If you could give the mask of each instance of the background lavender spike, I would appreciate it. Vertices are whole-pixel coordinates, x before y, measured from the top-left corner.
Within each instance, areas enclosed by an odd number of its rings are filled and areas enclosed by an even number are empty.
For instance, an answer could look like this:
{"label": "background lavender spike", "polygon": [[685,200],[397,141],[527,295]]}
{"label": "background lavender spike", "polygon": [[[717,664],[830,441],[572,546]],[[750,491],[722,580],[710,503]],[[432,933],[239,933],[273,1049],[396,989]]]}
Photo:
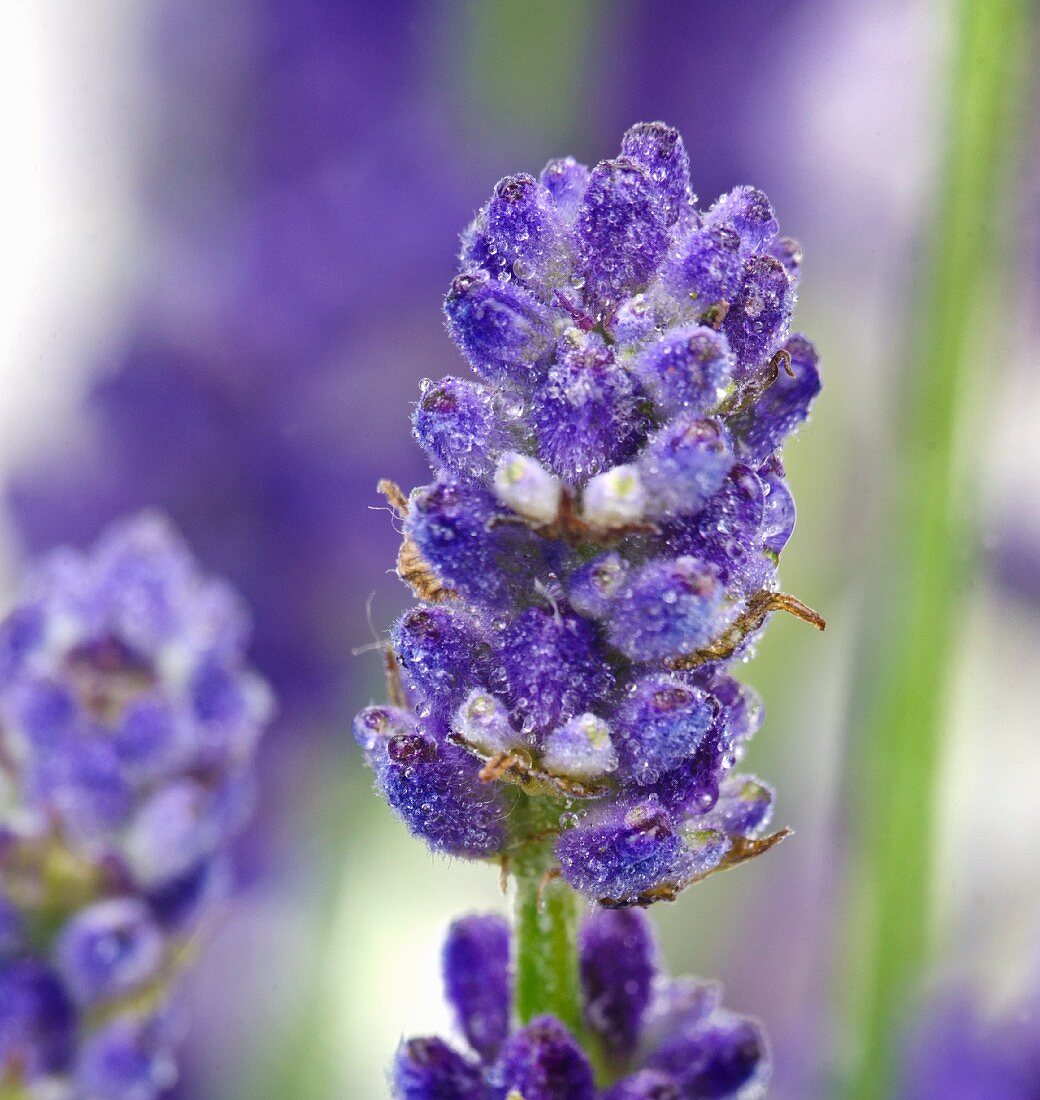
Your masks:
{"label": "background lavender spike", "polygon": [[269,688],[244,662],[249,626],[243,605],[227,586],[200,573],[184,543],[158,514],[146,514],[110,527],[89,553],[57,549],[30,570],[14,609],[0,622],[0,776],[8,803],[0,864],[0,898],[4,931],[0,964],[0,1081],[19,1095],[59,1082],[83,1096],[154,1098],[164,1095],[175,1079],[170,992],[197,930],[223,896],[228,847],[252,809],[255,746],[272,710]]}

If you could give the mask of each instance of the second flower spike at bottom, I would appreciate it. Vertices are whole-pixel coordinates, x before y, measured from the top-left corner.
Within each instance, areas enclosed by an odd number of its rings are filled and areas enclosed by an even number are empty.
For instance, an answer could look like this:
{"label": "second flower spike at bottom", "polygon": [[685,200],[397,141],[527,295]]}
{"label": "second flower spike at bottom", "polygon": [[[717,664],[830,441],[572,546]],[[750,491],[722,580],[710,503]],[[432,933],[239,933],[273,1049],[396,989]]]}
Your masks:
{"label": "second flower spike at bottom", "polygon": [[552,1016],[540,1016],[518,1027],[511,1025],[510,933],[506,921],[498,916],[468,916],[453,923],[442,954],[446,992],[468,1050],[463,1051],[434,1036],[407,1040],[399,1048],[391,1075],[395,1100],[742,1100],[762,1095],[770,1068],[765,1039],[756,1022],[720,1009],[720,986],[688,978],[670,978],[658,972],[655,944],[648,919],[639,910],[596,910],[585,919],[579,939],[585,1035],[576,1036]]}

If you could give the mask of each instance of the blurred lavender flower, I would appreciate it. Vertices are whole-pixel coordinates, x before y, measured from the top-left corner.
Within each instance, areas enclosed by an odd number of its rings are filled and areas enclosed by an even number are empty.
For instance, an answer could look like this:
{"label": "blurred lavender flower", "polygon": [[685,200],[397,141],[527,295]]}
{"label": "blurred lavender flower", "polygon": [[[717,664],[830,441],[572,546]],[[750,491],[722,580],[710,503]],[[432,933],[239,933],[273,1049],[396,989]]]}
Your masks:
{"label": "blurred lavender flower", "polygon": [[[820,617],[777,589],[777,562],[794,528],[794,507],[778,452],[805,418],[820,386],[816,352],[806,338],[789,332],[801,251],[779,231],[766,196],[739,186],[702,213],[694,207],[686,150],[675,129],[655,123],[634,126],[623,138],[621,156],[588,169],[569,159],[550,162],[539,179],[523,174],[504,178],[462,238],[462,268],[444,303],[450,332],[480,380],[425,382],[413,425],[436,470],[435,481],[405,497],[393,486],[387,492],[405,522],[399,572],[424,603],[403,616],[392,631],[391,705],[361,713],[354,729],[386,797],[411,830],[442,852],[473,857],[503,857],[537,838],[556,835],[554,873],[605,906],[645,905],[764,850],[782,836],[762,837],[773,799],[768,786],[732,770],[761,721],[761,705],[726,669],[749,653],[773,611],[788,610],[823,628]],[[518,795],[531,809],[513,813]]]}
{"label": "blurred lavender flower", "polygon": [[988,1022],[981,1018],[977,1006],[964,994],[946,998],[933,1004],[921,1026],[915,1030],[909,1041],[903,1079],[898,1094],[900,1100],[929,1100],[935,1096],[955,1100],[1035,1100],[1040,1093],[1040,1033],[1035,1012]]}
{"label": "blurred lavender flower", "polygon": [[249,628],[244,608],[226,584],[201,576],[184,544],[160,516],[145,514],[110,527],[88,554],[60,549],[41,559],[30,572],[14,608],[0,624],[0,780],[4,809],[0,835],[0,1091],[53,1086],[53,1095],[100,1100],[147,1100],[163,1093],[175,1079],[168,989],[196,929],[225,891],[228,843],[250,813],[254,788],[253,756],[272,704],[266,684],[243,663]]}
{"label": "blurred lavender flower", "polygon": [[410,1039],[400,1045],[391,1075],[396,1100],[502,1100],[518,1094],[528,1100],[717,1100],[762,1096],[770,1070],[764,1034],[752,1020],[722,1010],[719,986],[686,978],[671,979],[658,972],[655,945],[648,919],[638,911],[597,911],[587,917],[581,931],[580,957],[586,1028],[602,1077],[610,1081],[597,1088],[592,1064],[572,1034],[550,1015],[538,1018],[510,1033],[509,936],[507,922],[495,916],[469,916],[453,923],[443,956],[446,991],[459,1028],[471,1051],[463,1052],[436,1038]]}

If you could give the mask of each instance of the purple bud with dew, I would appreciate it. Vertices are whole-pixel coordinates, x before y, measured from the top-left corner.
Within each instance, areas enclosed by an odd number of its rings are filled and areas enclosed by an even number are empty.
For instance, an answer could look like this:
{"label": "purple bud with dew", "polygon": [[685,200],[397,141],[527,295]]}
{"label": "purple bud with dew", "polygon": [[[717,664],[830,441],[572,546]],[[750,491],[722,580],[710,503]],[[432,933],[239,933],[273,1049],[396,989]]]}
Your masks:
{"label": "purple bud with dew", "polygon": [[671,225],[692,213],[693,197],[690,184],[690,163],[682,138],[677,130],[661,122],[639,123],[630,128],[622,138],[621,154],[645,168],[658,189],[666,223]]}
{"label": "purple bud with dew", "polygon": [[498,455],[510,445],[509,435],[499,417],[492,392],[480,384],[448,376],[437,382],[424,382],[420,398],[413,415],[413,427],[416,438],[432,460],[457,474],[485,478],[490,475]]}
{"label": "purple bud with dew", "polygon": [[722,334],[698,323],[672,330],[641,352],[633,365],[633,369],[657,409],[665,416],[673,416],[685,412],[702,415],[718,404],[731,376],[733,364],[727,341]]}
{"label": "purple bud with dew", "polygon": [[641,481],[646,500],[646,515],[656,518],[697,514],[721,487],[734,464],[734,460],[723,432],[717,421],[683,416],[670,423],[651,438],[638,463]]}
{"label": "purple bud with dew", "polygon": [[573,224],[590,177],[589,168],[572,157],[564,157],[549,161],[541,173],[539,180],[553,198],[561,220],[566,226]]}
{"label": "purple bud with dew", "polygon": [[500,282],[485,272],[477,271],[458,275],[451,284],[444,306],[450,334],[476,373],[490,382],[511,381],[528,384],[534,377],[537,366],[547,361],[552,349],[553,336],[552,317],[547,307],[521,286]]}
{"label": "purple bud with dew", "polygon": [[718,199],[705,216],[705,224],[712,226],[726,226],[738,234],[742,251],[750,253],[763,252],[778,234],[778,226],[773,209],[766,195],[755,187],[739,186]]}
{"label": "purple bud with dew", "polygon": [[495,1100],[506,1100],[519,1095],[528,1100],[594,1100],[595,1088],[592,1069],[585,1055],[570,1032],[552,1016],[537,1017],[510,1037],[490,1075],[491,1093]]}
{"label": "purple bud with dew", "polygon": [[707,644],[727,626],[733,615],[725,598],[725,590],[712,566],[691,555],[677,558],[652,561],[630,573],[628,580],[611,607],[606,620],[607,634],[612,644],[633,661],[648,662],[690,654]]}
{"label": "purple bud with dew", "polygon": [[539,456],[549,469],[570,484],[581,485],[590,477],[632,457],[644,436],[646,422],[640,410],[641,395],[629,371],[619,364],[601,337],[574,331],[572,337],[562,341],[557,360],[533,394],[529,416],[534,431]]}

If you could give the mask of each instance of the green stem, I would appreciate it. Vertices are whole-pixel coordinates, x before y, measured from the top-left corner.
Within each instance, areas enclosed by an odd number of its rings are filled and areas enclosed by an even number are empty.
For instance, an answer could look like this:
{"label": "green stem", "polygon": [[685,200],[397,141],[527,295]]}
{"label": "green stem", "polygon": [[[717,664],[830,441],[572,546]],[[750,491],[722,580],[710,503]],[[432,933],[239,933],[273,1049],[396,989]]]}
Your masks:
{"label": "green stem", "polygon": [[977,309],[993,270],[999,228],[994,217],[1002,169],[1006,167],[1011,121],[1025,71],[1029,0],[957,0],[956,53],[948,86],[945,164],[920,323],[918,353],[911,362],[899,469],[900,495],[893,523],[901,544],[884,558],[892,570],[884,579],[889,605],[898,607],[898,621],[888,623],[879,644],[873,699],[859,733],[863,766],[853,782],[862,799],[858,807],[861,862],[856,867],[857,903],[865,908],[849,960],[860,973],[860,1014],[854,1033],[864,1045],[848,1094],[861,1100],[880,1100],[892,1094],[894,1045],[928,954],[931,901],[929,887],[935,821],[934,790],[945,716],[943,705],[955,617],[964,595],[968,538],[966,503],[958,485],[955,437],[963,386],[971,365],[972,334],[980,320]]}
{"label": "green stem", "polygon": [[578,1036],[583,1030],[577,948],[577,935],[580,916],[580,900],[574,891],[560,880],[546,881],[544,877],[549,864],[540,851],[517,859],[516,878],[516,1012],[520,1024],[525,1024],[539,1014],[553,1014]]}
{"label": "green stem", "polygon": [[554,872],[553,840],[547,834],[558,822],[562,806],[544,798],[521,795],[512,814],[517,837],[524,838],[510,864],[515,886],[515,942],[514,1007],[517,1024],[523,1026],[539,1015],[552,1015],[567,1026],[587,1055],[601,1088],[613,1083],[622,1067],[612,1064],[601,1042],[585,1026],[579,966],[578,933],[585,901]]}

